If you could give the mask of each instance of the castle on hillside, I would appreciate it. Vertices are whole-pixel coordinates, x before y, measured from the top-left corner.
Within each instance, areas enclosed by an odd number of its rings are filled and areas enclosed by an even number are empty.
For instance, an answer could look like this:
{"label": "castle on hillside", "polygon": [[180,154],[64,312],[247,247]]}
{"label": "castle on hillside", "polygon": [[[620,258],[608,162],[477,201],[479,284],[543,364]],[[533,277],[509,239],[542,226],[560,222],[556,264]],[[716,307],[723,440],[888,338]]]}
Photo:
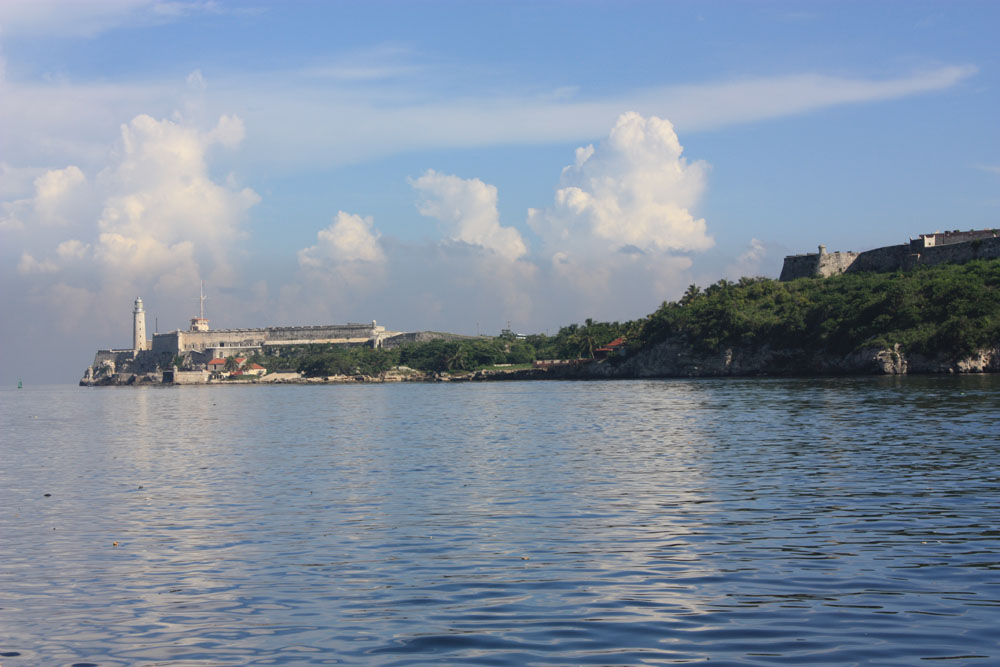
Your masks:
{"label": "castle on hillside", "polygon": [[1000,229],[985,229],[981,230],[936,232],[932,234],[922,234],[904,244],[883,247],[861,252],[843,251],[828,253],[824,245],[820,245],[817,253],[793,255],[785,257],[779,280],[787,281],[805,277],[827,277],[844,273],[863,272],[890,272],[922,265],[965,262],[975,259],[989,259],[1000,258]]}

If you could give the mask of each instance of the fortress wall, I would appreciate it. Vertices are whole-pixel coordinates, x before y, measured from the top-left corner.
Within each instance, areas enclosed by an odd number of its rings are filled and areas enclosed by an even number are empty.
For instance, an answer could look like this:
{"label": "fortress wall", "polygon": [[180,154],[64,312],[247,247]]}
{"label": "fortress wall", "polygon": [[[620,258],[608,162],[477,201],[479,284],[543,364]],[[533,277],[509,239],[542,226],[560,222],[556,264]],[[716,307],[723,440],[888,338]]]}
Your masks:
{"label": "fortress wall", "polygon": [[[209,376],[209,371],[182,371],[178,370],[169,372],[173,376],[169,378],[169,382],[182,385],[191,384],[202,384],[207,383]],[[168,382],[167,373],[165,373],[164,383]]]}
{"label": "fortress wall", "polygon": [[98,350],[95,355],[93,366],[96,369],[104,363],[109,362],[114,363],[117,370],[122,363],[132,362],[134,355],[134,351],[130,349],[128,350]]}
{"label": "fortress wall", "polygon": [[172,356],[176,355],[180,349],[178,342],[178,337],[180,333],[176,331],[162,334],[154,334],[151,348],[154,355],[168,354]]}
{"label": "fortress wall", "polygon": [[343,325],[288,327],[274,327],[258,329],[237,329],[198,331],[179,331],[154,335],[153,352],[173,355],[186,351],[204,351],[210,348],[235,348],[234,354],[242,348],[258,348],[264,345],[296,345],[340,343],[366,343],[375,337],[382,338],[387,336],[384,327],[367,324],[349,324]]}
{"label": "fortress wall", "polygon": [[1000,259],[1000,237],[992,235],[995,230],[986,230],[978,232],[949,233],[951,238],[980,236],[973,240],[921,247],[915,242],[878,248],[858,253],[844,252],[787,256],[779,280],[785,281],[803,277],[826,277],[848,272],[889,272],[912,268],[917,265],[934,265],[946,263],[962,263],[977,259]]}
{"label": "fortress wall", "polygon": [[827,277],[844,273],[853,264],[860,253],[838,251],[831,253],[813,253],[786,257],[778,280],[785,281],[806,277]]}
{"label": "fortress wall", "polygon": [[848,270],[852,272],[890,272],[898,270],[907,266],[907,262],[912,262],[912,251],[909,243],[900,245],[888,246],[858,253],[855,260]]}
{"label": "fortress wall", "polygon": [[785,256],[782,270],[779,279],[781,281],[788,281],[800,278],[816,276],[819,263],[819,253]]}
{"label": "fortress wall", "polygon": [[992,237],[974,240],[970,242],[958,244],[932,246],[924,249],[920,254],[917,263],[928,265],[934,265],[944,263],[961,263],[976,259],[993,259],[1000,258],[1000,238]]}
{"label": "fortress wall", "polygon": [[350,339],[370,339],[377,333],[385,332],[384,327],[374,327],[370,324],[351,324],[342,325],[293,327],[278,327],[266,328],[267,340],[272,342],[283,341],[302,341]]}
{"label": "fortress wall", "polygon": [[1000,230],[994,229],[962,231],[956,230],[924,235],[918,240],[923,241],[923,247],[927,248],[950,244],[963,243],[971,241],[991,238],[995,238],[1000,235]]}
{"label": "fortress wall", "polygon": [[817,267],[814,275],[821,277],[827,277],[844,273],[851,267],[859,256],[859,253],[849,251],[845,252],[838,251],[833,253],[825,253],[818,255]]}

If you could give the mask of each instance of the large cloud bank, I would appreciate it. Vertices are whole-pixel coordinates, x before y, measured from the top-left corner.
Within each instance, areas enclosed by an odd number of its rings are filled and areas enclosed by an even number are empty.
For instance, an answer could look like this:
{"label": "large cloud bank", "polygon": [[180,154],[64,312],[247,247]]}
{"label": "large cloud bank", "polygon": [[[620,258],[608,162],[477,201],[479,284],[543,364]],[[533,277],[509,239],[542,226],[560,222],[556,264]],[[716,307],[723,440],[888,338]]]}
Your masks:
{"label": "large cloud bank", "polygon": [[525,223],[536,234],[537,246],[533,250],[517,227],[500,222],[498,188],[479,179],[429,170],[409,181],[416,194],[416,210],[433,226],[442,240],[428,244],[404,243],[379,234],[374,220],[340,211],[333,225],[318,232],[317,244],[299,251],[300,282],[309,286],[285,285],[285,297],[310,295],[309,312],[322,312],[324,305],[357,313],[377,302],[413,327],[418,321],[434,328],[464,326],[469,331],[471,322],[488,323],[489,331],[513,321],[520,329],[543,330],[591,316],[616,319],[640,316],[682,286],[693,255],[714,246],[705,221],[693,213],[705,189],[708,166],[703,161],[688,162],[671,123],[663,119],[630,113],[622,114],[604,141],[577,149],[574,163],[563,169],[550,207],[528,210]]}
{"label": "large cloud bank", "polygon": [[84,320],[104,321],[137,294],[157,295],[161,305],[192,293],[200,278],[224,283],[235,276],[234,251],[243,235],[242,226],[248,211],[260,198],[250,189],[214,181],[208,172],[207,153],[214,144],[229,149],[239,144],[245,134],[241,120],[231,115],[220,118],[216,126],[205,132],[177,121],[141,115],[121,126],[119,140],[110,148],[106,165],[90,176],[75,165],[45,171],[34,179],[31,193],[0,204],[0,228],[7,246],[20,248],[16,271],[31,284],[26,294],[35,301],[51,305],[56,325],[65,330],[76,330]]}
{"label": "large cloud bank", "polygon": [[138,294],[174,328],[193,312],[198,279],[209,281],[213,322],[217,327],[378,320],[395,329],[494,333],[507,325],[522,331],[549,331],[582,318],[629,319],[648,313],[664,298],[676,296],[690,280],[692,257],[714,246],[705,221],[696,212],[706,186],[708,164],[686,159],[672,125],[664,119],[628,113],[621,115],[602,142],[578,148],[572,163],[553,176],[553,200],[547,207],[528,210],[519,221],[501,221],[498,188],[472,175],[453,175],[429,169],[409,180],[414,195],[414,225],[424,225],[433,241],[405,241],[382,232],[374,218],[340,209],[328,225],[315,231],[314,241],[290,257],[268,256],[265,260],[278,271],[258,272],[259,261],[244,252],[248,214],[260,197],[231,175],[221,181],[211,175],[209,162],[216,149],[236,149],[245,135],[243,124],[236,116],[224,116],[205,130],[183,122],[140,115],[123,125],[103,167],[91,174],[76,166],[34,171],[5,166],[28,191],[0,203],[0,233],[7,247],[18,247],[15,274],[27,291],[19,310],[47,309],[49,321],[65,331],[87,329],[91,340],[125,339],[130,301]]}

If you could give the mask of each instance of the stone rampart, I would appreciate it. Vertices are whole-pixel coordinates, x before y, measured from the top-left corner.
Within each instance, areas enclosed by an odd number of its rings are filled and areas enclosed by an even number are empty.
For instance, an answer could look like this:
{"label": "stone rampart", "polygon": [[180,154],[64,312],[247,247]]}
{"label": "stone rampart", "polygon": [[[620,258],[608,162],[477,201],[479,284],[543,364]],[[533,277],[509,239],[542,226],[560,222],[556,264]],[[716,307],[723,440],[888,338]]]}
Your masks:
{"label": "stone rampart", "polygon": [[800,278],[811,277],[815,277],[817,273],[819,257],[818,253],[787,256],[785,257],[781,273],[779,277],[779,281],[788,281]]}
{"label": "stone rampart", "polygon": [[342,325],[291,327],[277,327],[265,329],[268,342],[275,342],[326,339],[372,339],[376,334],[385,332],[385,328],[368,324],[352,324]]}
{"label": "stone rampart", "polygon": [[913,254],[909,244],[889,246],[874,249],[855,254],[855,261],[839,273],[852,272],[892,272],[913,265],[914,259],[909,257]]}
{"label": "stone rampart", "polygon": [[131,362],[136,354],[133,349],[110,349],[108,350],[98,350],[95,355],[93,366],[97,368],[108,362],[113,363],[116,367],[125,362]]}
{"label": "stone rampart", "polygon": [[225,351],[232,350],[234,355],[244,351],[252,352],[266,346],[322,344],[361,344],[372,343],[377,345],[384,339],[391,336],[393,332],[386,332],[384,327],[371,324],[351,324],[344,325],[273,327],[254,329],[225,329],[201,331],[177,331],[154,335],[153,354],[168,354],[173,355],[189,351],[196,352],[211,351],[218,356],[228,356]]}
{"label": "stone rampart", "polygon": [[[986,236],[972,240],[922,247],[911,243],[882,247],[858,253],[854,252],[816,253],[789,256],[785,258],[779,280],[786,281],[806,277],[827,277],[844,273],[869,272],[888,272],[910,269],[920,265],[935,265],[947,263],[962,263],[977,259],[991,259],[1000,258],[1000,236]],[[965,235],[984,234],[966,231]]]}
{"label": "stone rampart", "polygon": [[181,385],[196,384],[204,384],[208,382],[209,376],[209,371],[190,371],[172,370],[163,372],[163,382],[167,384],[177,384]]}
{"label": "stone rampart", "polygon": [[979,259],[995,259],[1000,258],[1000,238],[995,237],[975,240],[959,244],[941,245],[928,247],[920,253],[918,263],[922,264],[931,265],[946,263],[959,263]]}
{"label": "stone rampart", "polygon": [[822,253],[818,255],[816,274],[820,277],[827,277],[843,273],[850,269],[859,256],[859,253],[847,251],[837,251],[832,253]]}

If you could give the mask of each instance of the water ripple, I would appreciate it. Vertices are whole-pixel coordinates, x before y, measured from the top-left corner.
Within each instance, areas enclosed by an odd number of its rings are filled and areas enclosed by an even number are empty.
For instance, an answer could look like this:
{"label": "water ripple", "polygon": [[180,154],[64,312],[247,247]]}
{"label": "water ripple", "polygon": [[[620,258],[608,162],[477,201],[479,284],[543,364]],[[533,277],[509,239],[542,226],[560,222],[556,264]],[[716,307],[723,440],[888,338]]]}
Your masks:
{"label": "water ripple", "polygon": [[0,393],[0,557],[0,657],[3,665],[250,664],[635,664],[710,661],[714,664],[912,664],[929,660],[963,664],[1000,663],[995,629],[1000,623],[1000,430],[990,416],[1000,414],[1000,378],[956,377],[437,385],[106,389],[44,388]]}

